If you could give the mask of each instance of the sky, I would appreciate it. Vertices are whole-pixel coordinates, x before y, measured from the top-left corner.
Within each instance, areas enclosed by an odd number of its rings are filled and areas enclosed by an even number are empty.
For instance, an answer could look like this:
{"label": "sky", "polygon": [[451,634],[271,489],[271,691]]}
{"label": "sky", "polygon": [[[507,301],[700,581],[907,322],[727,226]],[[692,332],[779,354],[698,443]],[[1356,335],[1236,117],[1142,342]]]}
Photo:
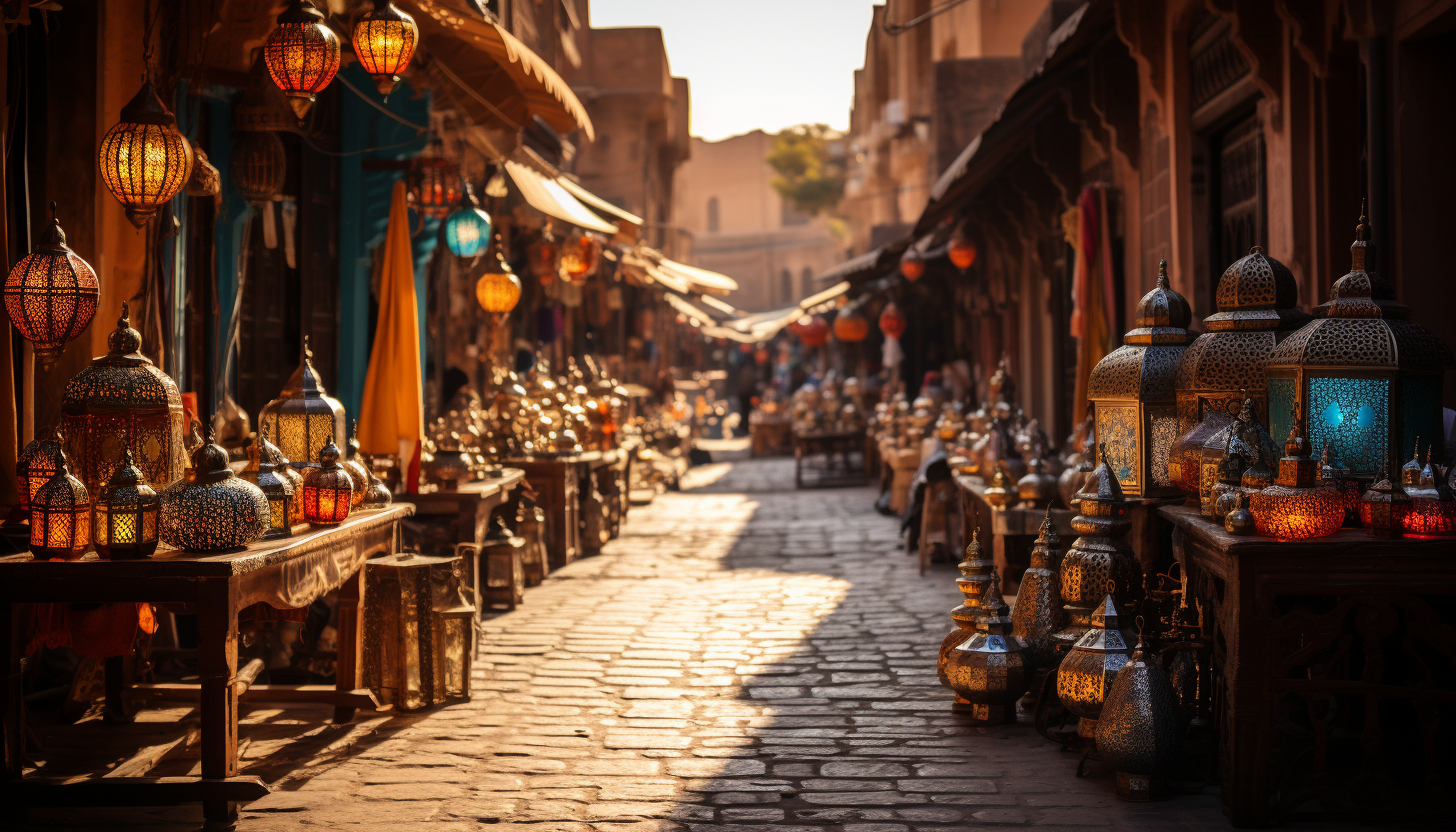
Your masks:
{"label": "sky", "polygon": [[672,73],[691,82],[691,134],[714,141],[760,128],[769,132],[800,123],[825,123],[836,129],[847,130],[853,93],[853,70],[861,68],[874,0],[589,0],[592,27],[653,26],[662,28]]}

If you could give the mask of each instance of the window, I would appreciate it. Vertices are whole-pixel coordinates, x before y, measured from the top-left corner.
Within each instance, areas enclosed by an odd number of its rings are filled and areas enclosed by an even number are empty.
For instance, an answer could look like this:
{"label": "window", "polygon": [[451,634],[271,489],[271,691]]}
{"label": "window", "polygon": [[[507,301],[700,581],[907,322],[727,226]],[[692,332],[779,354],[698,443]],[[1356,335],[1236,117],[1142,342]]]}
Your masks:
{"label": "window", "polygon": [[801,299],[814,294],[814,274],[811,268],[807,266],[803,268],[801,275]]}
{"label": "window", "polygon": [[720,229],[720,213],[718,197],[714,196],[708,199],[707,206],[707,231],[710,233],[717,233]]}
{"label": "window", "polygon": [[783,269],[780,275],[780,298],[781,302],[787,302],[793,300],[792,273],[787,269]]}

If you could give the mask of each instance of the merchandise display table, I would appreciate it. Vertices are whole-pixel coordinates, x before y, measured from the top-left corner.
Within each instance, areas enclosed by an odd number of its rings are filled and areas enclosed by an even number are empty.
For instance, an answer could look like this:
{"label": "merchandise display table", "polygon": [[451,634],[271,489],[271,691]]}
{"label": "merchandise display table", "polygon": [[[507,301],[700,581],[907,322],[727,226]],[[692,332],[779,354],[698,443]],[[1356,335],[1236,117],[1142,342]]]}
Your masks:
{"label": "merchandise display table", "polygon": [[868,481],[864,457],[865,449],[865,435],[861,430],[841,433],[795,433],[793,439],[795,462],[795,483],[797,488],[865,485]]}
{"label": "merchandise display table", "polygon": [[1165,506],[1156,511],[1172,528],[1173,555],[1187,571],[1191,594],[1203,606],[1205,635],[1212,647],[1212,712],[1220,737],[1220,782],[1225,811],[1236,826],[1268,826],[1296,816],[1304,803],[1319,800],[1326,812],[1387,822],[1445,815],[1450,768],[1441,749],[1449,746],[1456,703],[1456,654],[1452,650],[1452,617],[1456,610],[1456,539],[1376,539],[1362,529],[1345,528],[1326,538],[1283,542],[1256,536],[1233,536],[1185,506]]}
{"label": "merchandise display table", "polygon": [[[1029,563],[1030,550],[1046,514],[1046,509],[1015,505],[1004,508],[994,508],[984,498],[986,485],[980,477],[957,473],[952,476],[960,494],[962,539],[961,548],[970,540],[969,532],[975,522],[979,524],[979,536],[982,546],[990,546],[1002,583],[1002,592],[1011,594]],[[1065,547],[1077,536],[1070,526],[1074,511],[1054,507],[1051,512],[1053,521]]]}
{"label": "merchandise display table", "polygon": [[[289,539],[260,541],[235,551],[208,555],[163,549],[150,559],[110,561],[91,554],[77,561],[36,561],[27,553],[0,558],[0,647],[7,681],[0,688],[0,713],[3,717],[3,778],[0,782],[0,805],[164,805],[202,801],[208,820],[224,821],[236,818],[237,804],[257,799],[269,791],[258,777],[238,777],[238,704],[251,679],[238,668],[238,615],[241,610],[260,601],[281,608],[303,607],[335,589],[339,590],[337,678],[335,688],[270,686],[260,693],[270,701],[311,701],[335,705],[335,721],[348,721],[358,707],[374,707],[375,699],[361,684],[363,632],[360,617],[364,593],[363,562],[398,551],[399,521],[415,512],[413,505],[398,505],[360,512],[336,526],[305,528]],[[22,778],[24,716],[22,691],[22,611],[27,603],[47,603],[136,602],[185,604],[197,610],[199,686],[144,685],[135,693],[168,693],[156,689],[190,687],[200,698],[201,778],[98,777],[62,782],[47,778]]]}
{"label": "merchandise display table", "polygon": [[[465,558],[469,584],[474,589],[478,613],[483,611],[491,594],[486,577],[487,539],[492,513],[508,501],[524,480],[525,474],[517,468],[503,468],[498,476],[463,484],[454,490],[438,489],[422,493],[397,495],[396,499],[413,504],[415,508],[415,522],[425,527],[425,544],[421,548],[424,553],[445,556],[461,553]],[[544,571],[545,564],[510,563],[502,573],[510,576],[508,593],[512,607],[525,589],[525,573],[529,565]],[[516,560],[529,555],[533,547],[520,546],[504,549]]]}
{"label": "merchandise display table", "polygon": [[549,569],[559,569],[583,554],[581,520],[582,500],[581,491],[584,477],[588,476],[593,466],[602,464],[603,452],[594,451],[571,455],[518,457],[505,460],[505,464],[522,471],[531,488],[537,493],[538,503],[545,512],[550,533],[547,550]]}

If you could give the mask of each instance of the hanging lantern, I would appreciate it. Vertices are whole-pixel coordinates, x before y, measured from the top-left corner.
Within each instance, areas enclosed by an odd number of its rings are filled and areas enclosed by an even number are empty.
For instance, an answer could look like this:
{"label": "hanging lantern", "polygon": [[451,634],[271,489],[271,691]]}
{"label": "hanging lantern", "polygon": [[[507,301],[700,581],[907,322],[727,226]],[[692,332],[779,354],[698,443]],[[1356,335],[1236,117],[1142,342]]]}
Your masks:
{"label": "hanging lantern", "polygon": [[35,357],[43,369],[49,369],[58,361],[67,343],[79,337],[90,323],[96,310],[99,284],[93,268],[67,246],[65,234],[55,216],[55,203],[51,203],[53,221],[35,249],[17,262],[6,278],[3,294],[7,314],[22,337],[34,344]]}
{"label": "hanging lantern", "polygon": [[1249,504],[1259,533],[1283,540],[1296,540],[1327,536],[1338,530],[1343,523],[1345,515],[1343,495],[1334,489],[1320,486],[1317,482],[1317,462],[1311,457],[1309,441],[1300,433],[1302,426],[1297,418],[1291,427],[1275,484],[1260,491],[1250,491]]}
{"label": "hanging lantern", "polygon": [[228,452],[210,440],[198,446],[191,454],[192,477],[175,482],[161,493],[161,540],[169,545],[195,552],[216,552],[238,548],[254,541],[269,528],[270,503],[259,487],[237,476],[230,466]]}
{"label": "hanging lantern", "polygon": [[458,209],[445,218],[443,231],[447,247],[453,255],[463,258],[473,257],[485,249],[491,238],[492,222],[490,216],[476,205],[467,192],[467,196],[461,203]]}
{"label": "hanging lantern", "polygon": [[522,292],[522,284],[501,254],[499,234],[487,255],[487,269],[476,283],[476,297],[483,310],[493,315],[504,315],[512,311],[519,302]]}
{"label": "hanging lantern", "polygon": [[903,253],[899,263],[899,271],[905,279],[911,282],[915,282],[923,276],[926,266],[923,255],[916,247],[912,246]]}
{"label": "hanging lantern", "polygon": [[954,266],[963,271],[969,269],[974,263],[978,253],[977,246],[965,237],[964,228],[957,228],[950,239],[947,249],[947,256]]}
{"label": "hanging lantern", "polygon": [[412,16],[403,12],[387,0],[374,0],[373,9],[361,15],[354,25],[352,36],[354,53],[362,68],[371,75],[380,94],[387,98],[399,81],[399,76],[408,66],[419,39],[418,28]]}
{"label": "hanging lantern", "polygon": [[1124,345],[1100,360],[1089,376],[1087,396],[1094,406],[1097,438],[1111,452],[1111,459],[1104,458],[1117,475],[1123,492],[1131,496],[1154,497],[1179,493],[1169,478],[1168,460],[1174,441],[1179,436],[1174,381],[1180,357],[1196,335],[1187,329],[1193,316],[1185,299],[1170,288],[1164,260],[1160,263],[1156,287],[1142,298],[1137,309],[1135,328],[1124,335]]}
{"label": "hanging lantern", "polygon": [[136,228],[141,228],[170,200],[181,190],[190,177],[194,161],[191,143],[177,130],[175,116],[163,103],[149,78],[134,98],[121,110],[119,122],[108,131],[102,140],[98,156],[99,172],[106,187],[125,208],[127,217]]}
{"label": "hanging lantern", "polygon": [[297,115],[301,120],[315,100],[316,95],[330,83],[340,67],[341,49],[338,37],[325,23],[324,15],[311,4],[300,0],[290,0],[289,6],[276,20],[278,25],[269,35],[263,47],[263,57],[274,83],[284,92]]}
{"label": "hanging lantern", "polygon": [[458,165],[443,156],[443,145],[437,139],[421,154],[410,161],[407,178],[408,195],[415,208],[426,217],[441,219],[449,215],[461,199],[464,191]]}
{"label": "hanging lantern", "polygon": [[160,498],[147,482],[143,472],[135,465],[129,448],[123,450],[121,460],[114,474],[97,495],[94,516],[94,544],[101,557],[115,560],[148,558],[155,552],[159,542]]}
{"label": "hanging lantern", "polygon": [[833,326],[833,334],[836,339],[845,343],[856,343],[862,341],[869,335],[869,323],[857,303],[841,309],[836,315]]}
{"label": "hanging lantern", "polygon": [[798,334],[803,344],[808,347],[814,348],[822,346],[827,343],[829,336],[829,326],[823,317],[819,315],[810,316],[806,315],[799,320],[799,327]]}
{"label": "hanging lantern", "polygon": [[1393,481],[1383,469],[1378,478],[1362,496],[1359,509],[1361,521],[1372,537],[1388,538],[1399,537],[1404,533],[1406,519],[1412,508],[1412,500],[1398,481]]}
{"label": "hanging lantern", "polygon": [[882,334],[889,338],[898,339],[902,337],[907,327],[907,318],[895,303],[891,302],[885,306],[879,317],[878,322]]}
{"label": "hanging lantern", "polygon": [[302,495],[304,517],[308,522],[321,525],[330,525],[343,522],[351,512],[353,487],[351,477],[338,463],[340,453],[338,447],[330,440],[319,452],[319,465],[305,471]]}
{"label": "hanging lantern", "polygon": [[89,495],[83,483],[69,474],[64,452],[58,449],[52,460],[56,472],[35,494],[31,501],[30,526],[30,551],[37,560],[46,559],[74,560],[83,556],[90,547],[91,507]]}
{"label": "hanging lantern", "polygon": [[282,142],[275,131],[242,131],[236,133],[230,159],[229,173],[233,188],[247,201],[255,204],[271,201],[281,192],[285,184],[286,166],[286,153]]}
{"label": "hanging lantern", "polygon": [[551,224],[547,223],[543,228],[538,239],[527,247],[527,258],[530,275],[538,280],[542,286],[550,286],[558,276],[559,262],[559,243],[552,231]]}
{"label": "hanging lantern", "polygon": [[267,530],[262,534],[261,539],[277,539],[291,537],[294,518],[294,505],[297,496],[291,482],[284,472],[288,468],[287,461],[278,448],[261,433],[248,449],[249,465],[240,476],[244,479],[258,486],[268,501],[269,508]]}
{"label": "hanging lantern", "polygon": [[183,444],[185,421],[181,395],[175,382],[141,353],[141,334],[129,325],[129,304],[124,301],[116,329],[108,337],[108,354],[97,358],[67,383],[60,406],[68,451],[81,479],[93,494],[110,479],[124,449],[130,451],[146,480],[155,488],[164,488],[182,477],[187,457]]}
{"label": "hanging lantern", "polygon": [[562,247],[560,259],[560,274],[567,282],[579,285],[584,283],[597,269],[602,255],[602,244],[597,235],[587,232],[571,235]]}
{"label": "hanging lantern", "polygon": [[1152,662],[1145,659],[1147,651],[1140,637],[1131,658],[1118,672],[1106,694],[1097,724],[1095,739],[1099,755],[1115,769],[1117,797],[1131,801],[1150,801],[1167,793],[1167,774],[1181,762],[1180,751],[1185,725],[1184,715],[1178,696],[1155,653]]}
{"label": "hanging lantern", "polygon": [[1021,578],[1012,615],[1012,635],[1022,643],[1028,664],[1032,668],[1054,668],[1060,659],[1055,634],[1067,624],[1067,618],[1059,588],[1059,578],[1056,571],[1060,543],[1049,506],[1030,555],[1030,565]]}
{"label": "hanging lantern", "polygon": [[273,439],[294,468],[301,469],[319,463],[321,449],[332,442],[336,448],[345,442],[345,413],[339,401],[329,396],[311,362],[312,353],[309,347],[309,339],[306,334],[303,339],[303,353],[301,363],[277,398],[265,405],[259,413],[259,429]]}
{"label": "hanging lantern", "polygon": [[952,689],[971,706],[962,712],[974,723],[996,725],[1016,722],[1016,701],[1028,690],[1030,673],[1021,641],[1011,635],[1013,625],[1009,609],[999,589],[999,578],[993,566],[989,582],[980,602],[983,614],[978,621],[975,635],[949,652],[945,674]]}
{"label": "hanging lantern", "polygon": [[1095,741],[1098,720],[1101,715],[1106,695],[1117,674],[1130,659],[1132,651],[1131,634],[1123,629],[1120,623],[1122,615],[1113,595],[1108,593],[1089,618],[1090,627],[1060,662],[1057,671],[1057,693],[1062,705],[1079,718],[1078,736]]}
{"label": "hanging lantern", "polygon": [[34,439],[24,447],[17,459],[16,477],[21,510],[28,511],[35,492],[56,473],[55,454],[63,448],[58,428],[53,428],[48,435]]}
{"label": "hanging lantern", "polygon": [[1273,432],[1289,429],[1285,420],[1291,412],[1308,428],[1310,442],[1321,447],[1332,444],[1352,475],[1366,478],[1399,464],[1416,434],[1435,437],[1436,457],[1443,457],[1442,375],[1456,363],[1448,346],[1439,338],[1408,319],[1410,310],[1389,299],[1389,286],[1366,267],[1370,259],[1369,227],[1363,212],[1352,248],[1352,270],[1334,283],[1330,301],[1318,308],[1315,319],[1282,341],[1271,354],[1266,365],[1267,391]]}

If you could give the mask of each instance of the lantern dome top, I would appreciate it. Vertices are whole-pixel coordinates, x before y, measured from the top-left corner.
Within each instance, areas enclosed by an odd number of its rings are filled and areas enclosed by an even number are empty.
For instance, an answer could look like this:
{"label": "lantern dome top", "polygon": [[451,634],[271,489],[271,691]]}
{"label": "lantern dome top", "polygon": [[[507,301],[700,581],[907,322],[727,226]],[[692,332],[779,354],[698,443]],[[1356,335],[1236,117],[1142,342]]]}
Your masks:
{"label": "lantern dome top", "polygon": [[297,23],[312,23],[323,24],[325,20],[324,14],[310,3],[303,2],[303,0],[290,0],[288,7],[275,19],[278,24]]}
{"label": "lantern dome top", "polygon": [[110,489],[121,487],[136,487],[146,484],[143,473],[135,464],[130,448],[123,448],[122,459],[106,486]]}
{"label": "lantern dome top", "polygon": [[201,445],[192,452],[191,459],[194,472],[194,483],[214,483],[233,478],[234,474],[230,466],[228,452],[214,441],[214,435],[209,431],[208,441]]}
{"label": "lantern dome top", "polygon": [[1297,284],[1291,271],[1279,261],[1267,255],[1260,246],[1254,246],[1248,255],[1230,264],[1219,279],[1216,295],[1217,312],[1203,319],[1208,331],[1244,330],[1282,330],[1301,325],[1308,317],[1297,305]]}
{"label": "lantern dome top", "polygon": [[1187,329],[1192,320],[1192,312],[1185,298],[1171,288],[1167,274],[1167,260],[1160,260],[1159,273],[1155,287],[1141,298],[1137,308],[1135,320],[1136,328],[1125,337],[1125,343],[1156,343],[1183,342],[1178,339],[1189,339]]}
{"label": "lantern dome top", "polygon": [[116,329],[108,337],[108,354],[96,358],[67,384],[64,390],[62,405],[63,412],[74,415],[96,408],[124,408],[166,406],[181,408],[181,397],[177,384],[141,352],[141,334],[130,326],[129,305],[124,301]]}
{"label": "lantern dome top", "polygon": [[258,459],[258,471],[263,472],[275,470],[287,464],[288,460],[277,446],[264,436],[260,436],[256,448]]}
{"label": "lantern dome top", "polygon": [[[1315,316],[1407,318],[1410,310],[1396,301],[1394,290],[1390,283],[1368,266],[1373,265],[1375,247],[1370,238],[1370,227],[1363,200],[1361,214],[1356,230],[1356,238],[1350,246],[1352,267],[1350,272],[1335,281],[1331,293],[1331,299],[1315,309]],[[1376,311],[1372,314],[1372,305]]]}
{"label": "lantern dome top", "polygon": [[164,104],[149,76],[138,92],[120,111],[119,117],[120,123],[144,124],[173,127],[177,126],[175,116]]}
{"label": "lantern dome top", "polygon": [[340,457],[340,451],[336,444],[330,439],[322,448],[319,452],[319,461],[323,467],[328,468],[336,466]]}
{"label": "lantern dome top", "polygon": [[65,233],[57,217],[53,216],[51,225],[46,228],[37,247],[49,250],[69,251]]}

